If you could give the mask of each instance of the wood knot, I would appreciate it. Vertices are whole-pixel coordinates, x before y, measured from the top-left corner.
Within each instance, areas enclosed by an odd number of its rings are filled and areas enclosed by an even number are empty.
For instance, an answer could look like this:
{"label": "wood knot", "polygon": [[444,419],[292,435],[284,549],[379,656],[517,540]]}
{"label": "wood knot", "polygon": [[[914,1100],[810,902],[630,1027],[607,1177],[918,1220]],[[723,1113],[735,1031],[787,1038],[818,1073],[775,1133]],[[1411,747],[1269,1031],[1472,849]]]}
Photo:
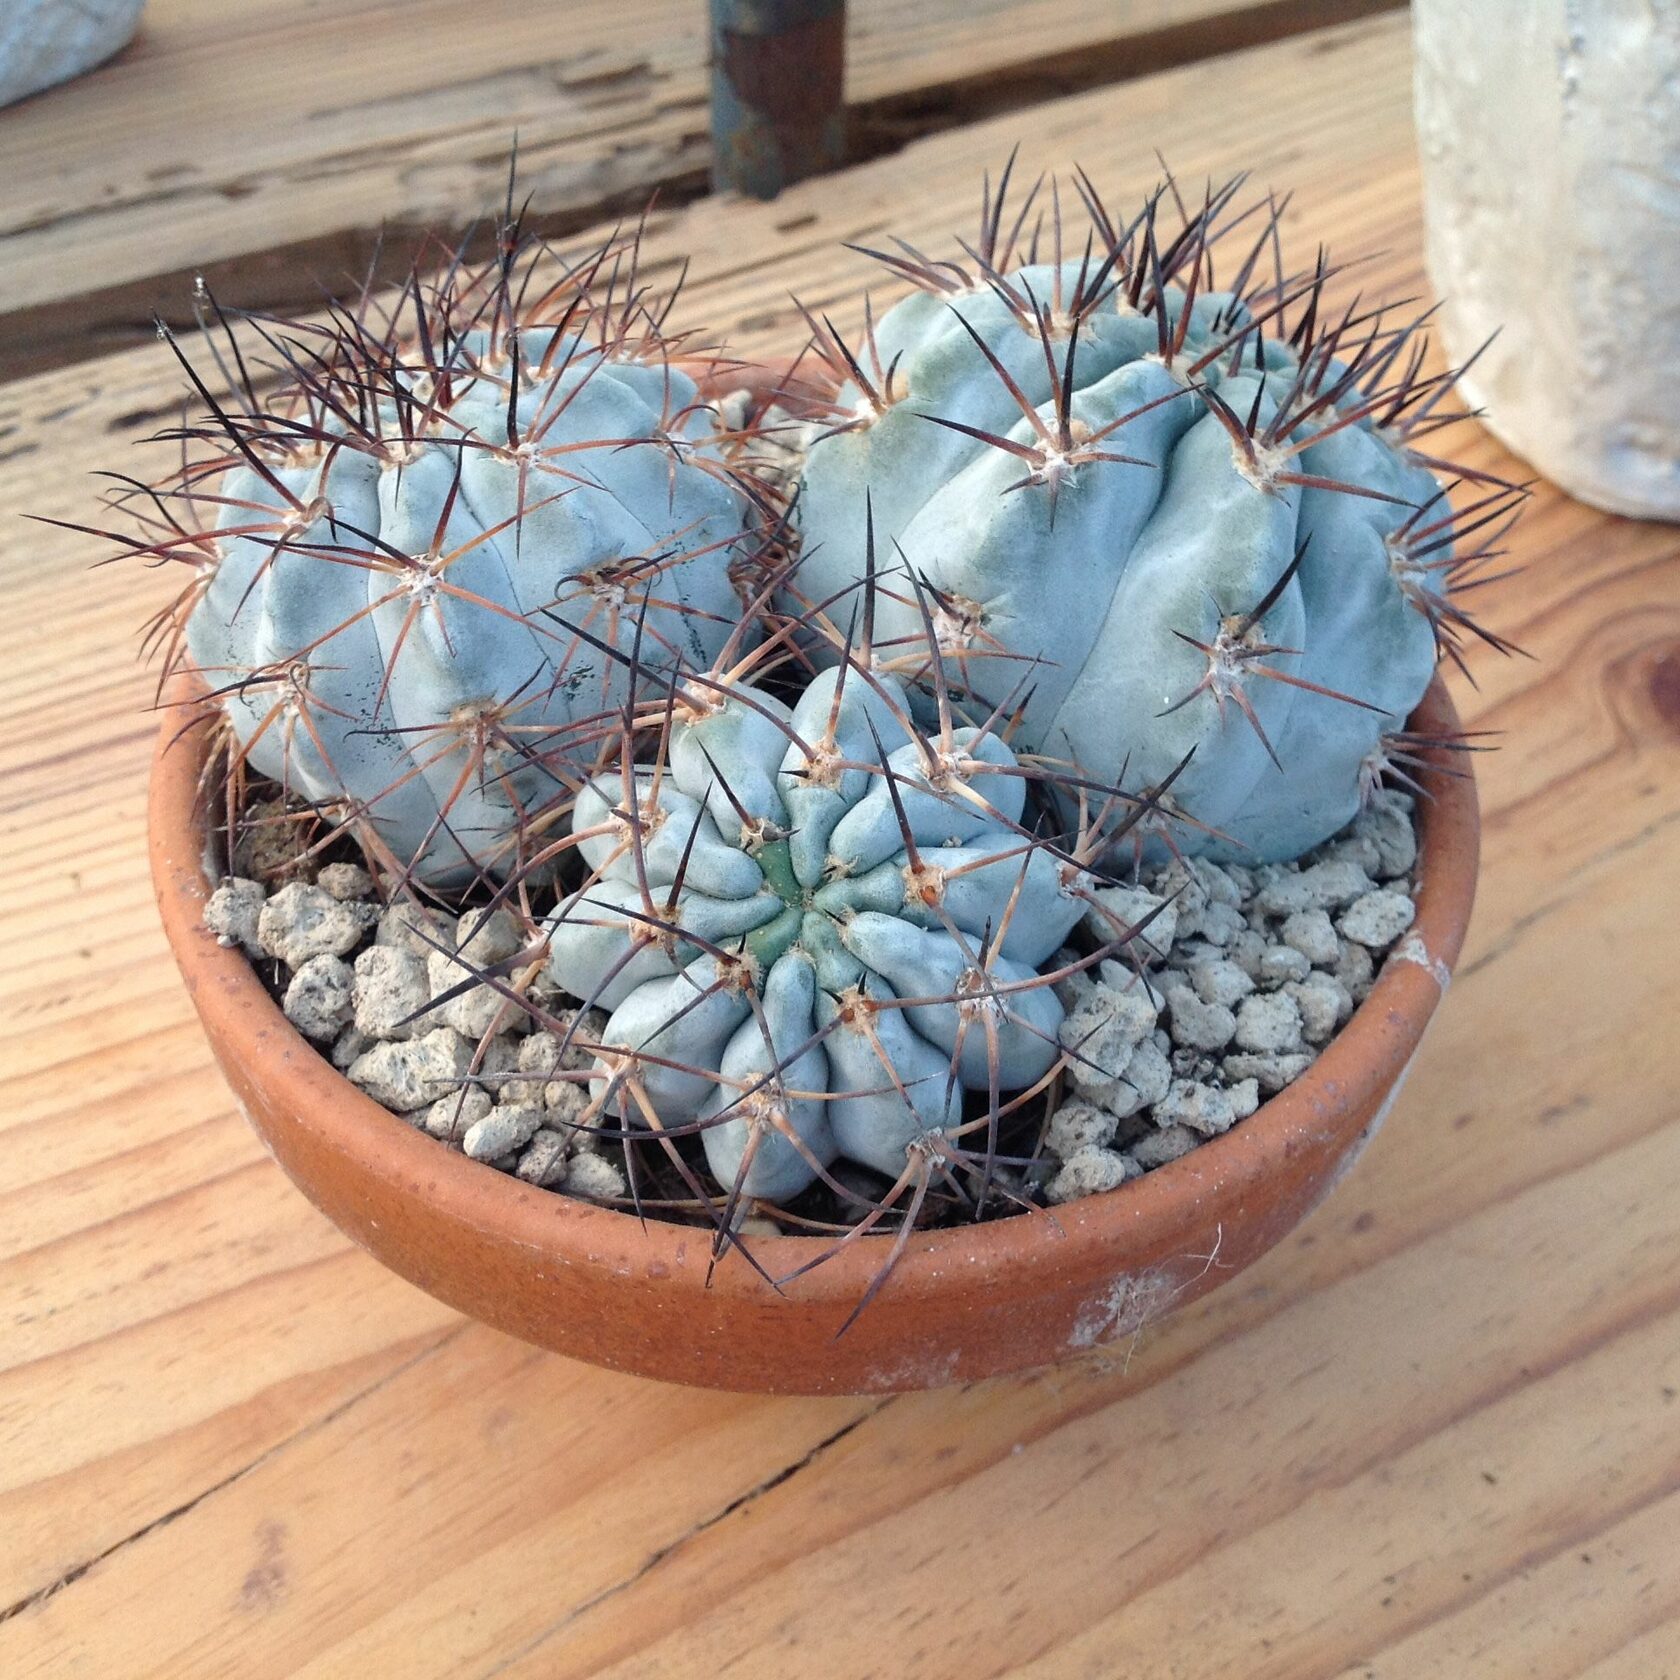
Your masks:
{"label": "wood knot", "polygon": [[1658,718],[1680,736],[1680,644],[1669,649],[1654,665],[1649,678],[1649,689]]}

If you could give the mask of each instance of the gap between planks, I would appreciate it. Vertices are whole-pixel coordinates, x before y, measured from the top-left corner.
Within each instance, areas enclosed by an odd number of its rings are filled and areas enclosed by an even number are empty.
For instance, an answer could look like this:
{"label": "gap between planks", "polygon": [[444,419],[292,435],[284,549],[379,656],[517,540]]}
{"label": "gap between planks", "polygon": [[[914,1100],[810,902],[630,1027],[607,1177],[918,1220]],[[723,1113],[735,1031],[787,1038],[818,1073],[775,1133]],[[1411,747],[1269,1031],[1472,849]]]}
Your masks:
{"label": "gap between planks", "polygon": [[[105,353],[149,334],[154,313],[186,327],[193,275],[202,273],[225,305],[294,313],[372,262],[392,281],[417,230],[430,224],[451,240],[502,202],[509,145],[516,130],[534,229],[562,238],[613,213],[637,214],[655,191],[670,206],[706,192],[706,63],[701,0],[600,0],[566,7],[564,44],[533,55],[530,43],[556,41],[559,15],[551,0],[514,0],[483,8],[465,31],[458,0],[407,0],[401,22],[360,0],[321,12],[294,0],[154,0],[135,46],[86,80],[0,114],[0,235],[6,246],[7,303],[0,305],[0,380]],[[1392,8],[1399,0],[999,0],[851,0],[849,96],[852,162],[889,154],[931,133]]]}

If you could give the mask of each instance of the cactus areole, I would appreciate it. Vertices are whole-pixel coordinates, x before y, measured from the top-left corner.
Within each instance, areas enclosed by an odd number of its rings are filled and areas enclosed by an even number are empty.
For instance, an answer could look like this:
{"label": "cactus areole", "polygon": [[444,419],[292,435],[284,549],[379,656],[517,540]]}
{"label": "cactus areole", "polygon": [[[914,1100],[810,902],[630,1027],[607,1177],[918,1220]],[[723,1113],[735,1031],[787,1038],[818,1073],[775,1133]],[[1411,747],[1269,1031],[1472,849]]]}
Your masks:
{"label": "cactus areole", "polygon": [[907,702],[897,683],[844,664],[819,674],[792,708],[743,683],[670,730],[662,763],[595,779],[576,801],[573,836],[593,878],[561,904],[551,921],[551,973],[566,989],[608,1009],[596,1087],[631,1123],[668,1127],[698,1124],[713,1175],[739,1195],[787,1199],[842,1156],[899,1179],[912,1149],[960,1126],[965,1091],[1016,1091],[1044,1078],[1058,1062],[1062,1005],[1039,970],[1088,906],[1083,872],[1021,828],[1028,787],[1007,744],[970,727],[931,739],[910,728]]}
{"label": "cactus areole", "polygon": [[[1259,861],[1294,858],[1344,825],[1445,652],[1472,626],[1454,595],[1472,583],[1491,546],[1454,551],[1455,522],[1435,470],[1477,480],[1420,452],[1454,376],[1422,376],[1414,320],[1391,326],[1380,310],[1322,311],[1326,265],[1291,276],[1275,258],[1277,204],[1234,210],[1235,181],[1173,219],[1162,188],[1131,223],[1117,225],[1080,176],[1090,228],[1064,234],[1059,194],[1051,214],[1055,238],[1019,239],[1039,207],[1006,212],[1007,171],[961,261],[933,261],[907,245],[880,260],[917,287],[849,343],[828,323],[811,323],[838,394],[805,460],[797,510],[807,555],[798,580],[801,605],[840,603],[865,568],[867,521],[906,579],[878,603],[882,642],[935,643],[949,679],[987,708],[1020,699],[1022,741],[1108,782],[1161,783],[1182,763],[1171,797],[1192,824],[1182,849]],[[1501,526],[1522,492],[1499,483],[1478,494],[1456,535]]]}

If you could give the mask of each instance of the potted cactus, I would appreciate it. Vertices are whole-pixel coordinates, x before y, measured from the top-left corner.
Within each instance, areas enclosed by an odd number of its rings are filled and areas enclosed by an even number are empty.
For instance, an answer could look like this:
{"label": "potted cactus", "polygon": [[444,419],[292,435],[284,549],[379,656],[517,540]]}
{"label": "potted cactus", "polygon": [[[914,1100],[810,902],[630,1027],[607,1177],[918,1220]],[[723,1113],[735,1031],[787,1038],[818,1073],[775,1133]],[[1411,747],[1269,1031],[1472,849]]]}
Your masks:
{"label": "potted cactus", "polygon": [[1284,270],[1271,201],[1241,206],[1236,182],[1187,207],[1171,182],[1123,221],[1079,178],[1083,227],[1010,200],[1007,168],[958,260],[900,247],[880,260],[910,292],[849,339],[824,319],[792,362],[753,368],[700,349],[644,279],[634,234],[565,258],[505,227],[492,261],[424,263],[396,294],[359,296],[314,325],[234,324],[204,300],[213,376],[188,370],[204,408],[167,483],[119,491],[129,549],[188,569],[184,590],[156,623],[172,708],[153,775],[153,865],[167,929],[228,1079],[284,1168],[338,1224],[420,1285],[529,1340],[621,1367],[721,1386],[812,1392],[923,1386],[1032,1365],[1125,1335],[1265,1252],[1330,1186],[1380,1119],[1446,983],[1473,897],[1477,822],[1463,736],[1434,671],[1479,630],[1464,608],[1521,493],[1428,454],[1452,378],[1422,373],[1414,322],[1325,306],[1330,269]]}

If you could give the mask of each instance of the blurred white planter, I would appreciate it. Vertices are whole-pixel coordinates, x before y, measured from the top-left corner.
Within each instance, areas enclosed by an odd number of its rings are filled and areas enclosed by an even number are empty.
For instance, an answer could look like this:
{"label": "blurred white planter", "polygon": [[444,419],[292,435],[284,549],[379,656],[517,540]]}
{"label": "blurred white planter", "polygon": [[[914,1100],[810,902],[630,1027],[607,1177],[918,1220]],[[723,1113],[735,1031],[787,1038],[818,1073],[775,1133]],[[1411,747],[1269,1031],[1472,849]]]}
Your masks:
{"label": "blurred white planter", "polygon": [[1463,384],[1497,435],[1554,482],[1597,506],[1639,516],[1680,518],[1680,0],[1414,0],[1416,108],[1424,177],[1428,269],[1443,303],[1442,327],[1447,347],[1459,361],[1500,329]]}
{"label": "blurred white planter", "polygon": [[116,53],[134,33],[145,0],[0,0],[0,107],[77,75]]}

